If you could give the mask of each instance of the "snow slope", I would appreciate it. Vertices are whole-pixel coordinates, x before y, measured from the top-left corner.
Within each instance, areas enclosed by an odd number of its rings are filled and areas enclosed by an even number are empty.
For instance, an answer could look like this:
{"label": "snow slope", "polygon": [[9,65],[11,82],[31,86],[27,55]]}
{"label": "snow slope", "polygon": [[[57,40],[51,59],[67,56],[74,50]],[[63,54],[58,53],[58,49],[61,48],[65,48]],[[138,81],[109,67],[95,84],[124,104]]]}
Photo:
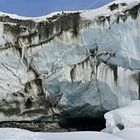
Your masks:
{"label": "snow slope", "polygon": [[106,127],[107,127],[106,129],[111,132],[112,130],[112,132],[118,130],[118,131],[120,130],[116,127],[119,125],[121,125],[125,128],[127,128],[140,127],[140,101],[138,100],[134,101],[131,102],[131,103],[124,107],[113,110],[105,114],[104,116],[106,120]]}
{"label": "snow slope", "polygon": [[131,128],[123,129],[125,130],[118,132],[120,133],[115,134],[115,135],[127,140],[139,140],[140,138],[140,127],[134,127],[136,128]]}
{"label": "snow slope", "polygon": [[[87,10],[81,14],[82,17],[89,20],[93,20],[96,18],[94,17],[103,16],[107,16],[105,17],[109,16],[114,15],[118,13],[122,13],[123,15],[123,11],[124,11],[133,7],[139,3],[140,1],[140,0],[118,0],[111,2],[108,4],[106,4],[106,5],[96,9],[92,10]],[[118,8],[116,8],[115,10],[111,10],[110,11],[109,6],[113,4],[119,4]],[[120,4],[122,3],[126,3],[126,4],[125,6]]]}

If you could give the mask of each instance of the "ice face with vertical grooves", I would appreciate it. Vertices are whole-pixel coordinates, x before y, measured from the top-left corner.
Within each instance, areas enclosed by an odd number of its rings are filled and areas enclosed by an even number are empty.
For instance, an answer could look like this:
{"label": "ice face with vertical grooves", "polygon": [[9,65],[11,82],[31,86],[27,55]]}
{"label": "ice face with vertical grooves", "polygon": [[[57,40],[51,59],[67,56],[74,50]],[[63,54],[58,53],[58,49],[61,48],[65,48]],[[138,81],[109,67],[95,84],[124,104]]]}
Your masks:
{"label": "ice face with vertical grooves", "polygon": [[139,99],[140,93],[140,39],[139,32],[140,34],[140,5],[139,0],[128,1],[126,0],[120,0],[109,4],[101,8],[94,10],[75,12],[68,12],[56,13],[51,17],[45,17],[33,19],[29,18],[15,17],[12,15],[1,14],[0,17],[0,93],[0,121],[8,121],[33,120],[42,117],[52,116],[55,114],[59,114],[66,118],[85,117],[95,118],[103,115],[107,111],[123,106],[135,99]]}

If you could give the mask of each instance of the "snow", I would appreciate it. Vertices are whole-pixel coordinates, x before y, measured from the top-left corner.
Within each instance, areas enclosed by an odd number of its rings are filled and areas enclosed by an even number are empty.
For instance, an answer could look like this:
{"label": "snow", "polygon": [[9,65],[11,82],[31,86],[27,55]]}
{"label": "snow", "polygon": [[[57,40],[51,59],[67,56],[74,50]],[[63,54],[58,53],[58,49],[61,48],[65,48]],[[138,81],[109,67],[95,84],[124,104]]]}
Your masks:
{"label": "snow", "polygon": [[[100,16],[105,16],[103,15],[107,16],[115,14],[119,12],[122,12],[124,10],[129,9],[133,7],[139,3],[140,1],[140,0],[116,0],[112,2],[111,2],[108,4],[99,8],[91,10],[78,10],[80,13],[81,11],[81,17],[85,18],[86,19],[94,20],[95,17]],[[9,16],[14,19],[30,20],[35,20],[33,21],[39,22],[47,18],[49,18],[53,16],[58,14],[62,14],[62,12],[60,11],[58,12],[54,12],[44,16],[36,17],[29,17],[19,16],[15,14],[10,14],[2,12],[0,12],[0,16]],[[128,6],[123,6],[119,5],[119,8],[113,11],[112,12],[109,8],[109,6],[115,3],[117,4],[122,3],[126,3],[127,5]],[[63,11],[63,13],[76,13],[77,11]]]}
{"label": "snow", "polygon": [[36,132],[32,132],[25,130],[13,128],[0,128],[0,140],[133,140],[139,140],[140,136],[140,128],[132,128],[126,129],[118,133],[112,134],[105,133],[101,132],[76,132],[58,133],[50,133]]}
{"label": "snow", "polygon": [[[99,8],[92,10],[88,10],[82,13],[81,16],[82,17],[89,20],[94,20],[95,17],[102,16],[108,16],[116,14],[123,11],[131,8],[138,4],[140,1],[138,0],[118,0],[114,1],[100,8]],[[115,4],[125,3],[128,5],[124,6],[119,5],[119,8],[112,11],[110,10],[109,6],[113,5],[112,4],[116,3]]]}
{"label": "snow", "polygon": [[135,127],[137,128],[129,128],[119,132],[120,133],[115,134],[118,136],[127,140],[139,140],[140,138],[140,127]]}
{"label": "snow", "polygon": [[17,129],[5,128],[1,128],[0,131],[0,140],[98,140],[96,139],[101,140],[125,140],[122,138],[120,138],[114,135],[109,134],[100,132],[75,132],[59,133],[46,133],[32,132],[24,130]]}
{"label": "snow", "polygon": [[106,120],[106,131],[113,132],[120,131],[117,127],[117,125],[123,125],[124,128],[128,128],[139,127],[140,125],[140,101],[138,100],[134,100],[136,101],[130,101],[132,102],[127,105],[127,106],[117,109],[116,109],[105,114],[104,116]]}
{"label": "snow", "polygon": [[[12,14],[1,12],[0,11],[0,16],[9,16],[10,18],[17,19],[28,20],[32,20],[38,22],[39,22],[46,19],[47,18],[53,17],[54,16],[58,14],[67,13],[75,13],[78,11],[66,11],[60,12],[62,11],[55,11],[57,12],[53,12],[47,15],[38,17],[28,17],[20,16],[16,14]],[[83,12],[83,10],[79,11],[82,12]]]}

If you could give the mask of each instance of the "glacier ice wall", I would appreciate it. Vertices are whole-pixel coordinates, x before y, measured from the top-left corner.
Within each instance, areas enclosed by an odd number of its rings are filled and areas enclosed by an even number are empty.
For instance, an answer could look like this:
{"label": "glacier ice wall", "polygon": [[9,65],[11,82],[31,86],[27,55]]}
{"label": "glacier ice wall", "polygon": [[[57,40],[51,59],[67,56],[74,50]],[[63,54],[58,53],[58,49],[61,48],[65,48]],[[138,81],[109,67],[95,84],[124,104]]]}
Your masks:
{"label": "glacier ice wall", "polygon": [[[139,3],[132,5],[132,6],[126,3],[120,3],[107,6],[107,10],[111,10],[111,14],[99,15],[95,16],[94,10],[88,11],[68,13],[62,12],[50,17],[45,17],[40,20],[15,18],[8,15],[1,15],[0,18],[0,121],[7,121],[33,120],[43,116],[48,116],[56,114],[64,115],[66,117],[98,117],[108,111],[125,105],[132,100],[139,99],[140,93],[140,35],[140,17],[139,13],[140,7]],[[120,7],[122,9],[117,11]]]}

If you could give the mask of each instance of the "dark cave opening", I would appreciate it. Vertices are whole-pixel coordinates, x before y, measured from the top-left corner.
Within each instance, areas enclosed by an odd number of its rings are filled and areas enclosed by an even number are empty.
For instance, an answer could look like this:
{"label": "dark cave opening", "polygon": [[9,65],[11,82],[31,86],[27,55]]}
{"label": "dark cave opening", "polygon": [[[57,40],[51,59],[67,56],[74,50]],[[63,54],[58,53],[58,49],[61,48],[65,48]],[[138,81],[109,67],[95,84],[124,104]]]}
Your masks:
{"label": "dark cave opening", "polygon": [[66,119],[62,121],[59,122],[60,127],[66,129],[70,130],[69,131],[73,130],[80,131],[100,131],[105,128],[105,119],[101,118],[87,118],[89,117],[85,118],[86,117],[82,118],[72,118]]}

